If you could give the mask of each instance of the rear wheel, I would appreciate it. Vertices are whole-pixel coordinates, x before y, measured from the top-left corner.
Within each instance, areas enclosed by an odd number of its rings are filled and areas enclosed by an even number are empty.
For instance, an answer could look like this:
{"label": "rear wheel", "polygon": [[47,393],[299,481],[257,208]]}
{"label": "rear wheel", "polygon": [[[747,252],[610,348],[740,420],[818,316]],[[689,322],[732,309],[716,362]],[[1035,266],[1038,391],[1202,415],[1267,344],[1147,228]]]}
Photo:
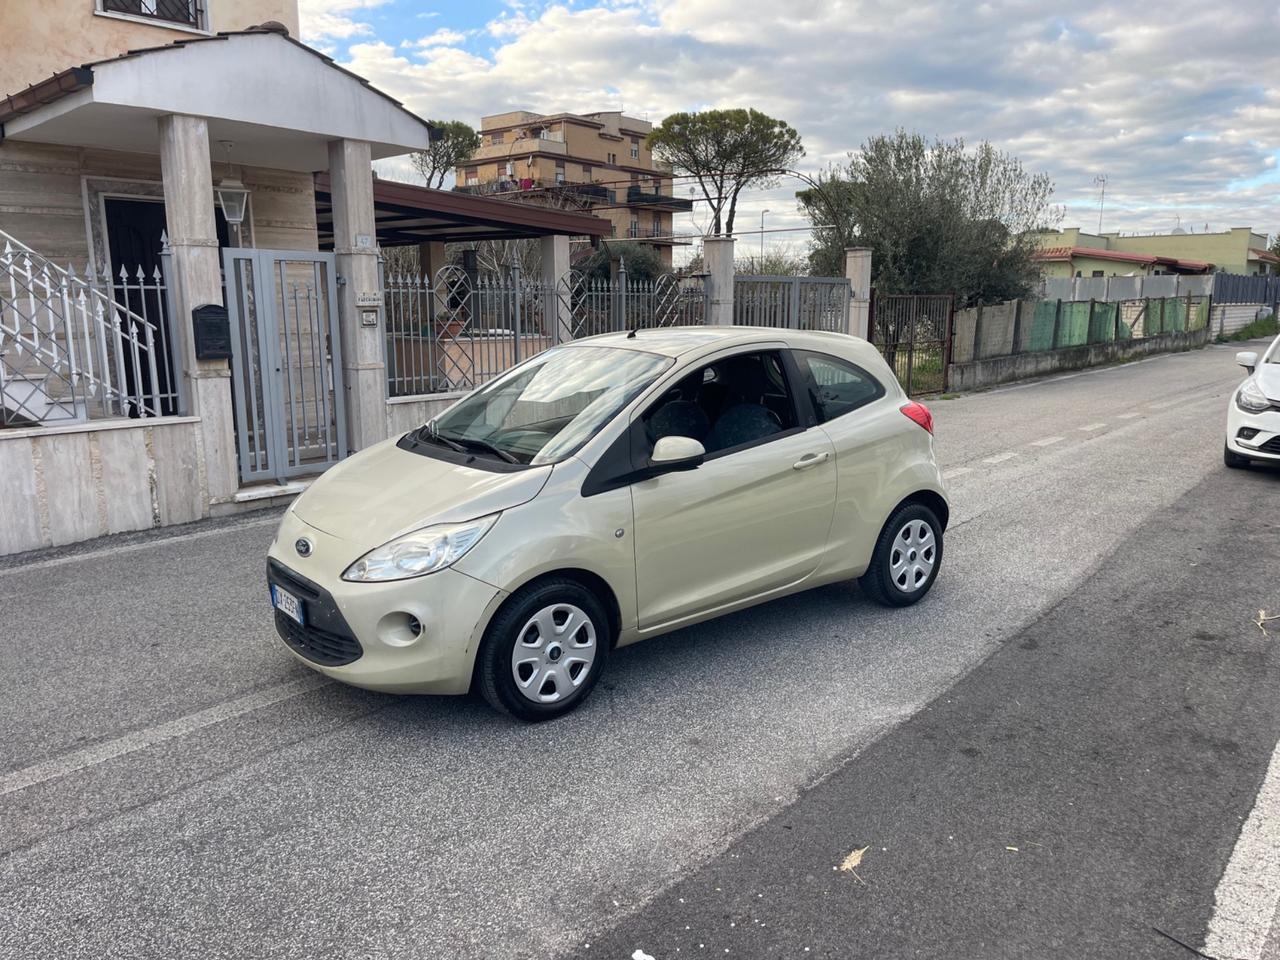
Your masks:
{"label": "rear wheel", "polygon": [[927,594],[939,572],[943,553],[943,533],[941,524],[934,513],[922,504],[908,504],[894,513],[882,529],[868,570],[859,580],[860,587],[875,601],[886,606],[902,607],[916,603]]}
{"label": "rear wheel", "polygon": [[477,685],[485,700],[494,708],[530,722],[552,719],[570,712],[587,697],[599,677],[611,645],[610,621],[603,605],[595,594],[574,580],[556,578],[538,583],[517,592],[496,616],[486,632],[477,660]]}
{"label": "rear wheel", "polygon": [[1225,466],[1229,468],[1238,469],[1245,468],[1249,466],[1251,462],[1249,458],[1240,455],[1231,450],[1229,446],[1224,445],[1223,457]]}

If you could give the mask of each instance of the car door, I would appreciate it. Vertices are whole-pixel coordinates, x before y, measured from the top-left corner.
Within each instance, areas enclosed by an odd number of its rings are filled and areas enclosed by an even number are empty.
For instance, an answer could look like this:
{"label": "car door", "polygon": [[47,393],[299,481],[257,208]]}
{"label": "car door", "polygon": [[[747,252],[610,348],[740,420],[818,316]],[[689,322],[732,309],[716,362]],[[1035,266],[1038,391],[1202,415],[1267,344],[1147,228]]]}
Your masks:
{"label": "car door", "polygon": [[[836,485],[833,444],[823,430],[807,425],[811,417],[801,415],[783,352],[754,350],[717,358],[697,373],[718,391],[703,389],[694,397],[677,401],[685,406],[714,403],[717,391],[730,398],[707,414],[708,457],[696,469],[664,474],[632,484],[639,625],[643,632],[794,584],[813,572],[823,556],[833,513]],[[752,402],[733,402],[733,382],[715,384],[708,370],[731,368],[727,361],[751,367],[750,357],[760,358],[769,380],[767,394]],[[767,406],[779,420],[778,429],[765,436],[730,435],[718,430],[738,409]],[[661,398],[640,417],[652,417],[667,398]]]}
{"label": "car door", "polygon": [[902,399],[889,395],[884,384],[869,371],[848,360],[818,352],[799,350],[791,352],[795,371],[802,390],[807,393],[812,416],[834,445],[838,493],[828,543],[830,555],[822,567],[861,566],[868,562],[885,519],[884,491],[891,489],[893,477],[910,455],[910,448],[904,448],[904,418],[899,408]]}

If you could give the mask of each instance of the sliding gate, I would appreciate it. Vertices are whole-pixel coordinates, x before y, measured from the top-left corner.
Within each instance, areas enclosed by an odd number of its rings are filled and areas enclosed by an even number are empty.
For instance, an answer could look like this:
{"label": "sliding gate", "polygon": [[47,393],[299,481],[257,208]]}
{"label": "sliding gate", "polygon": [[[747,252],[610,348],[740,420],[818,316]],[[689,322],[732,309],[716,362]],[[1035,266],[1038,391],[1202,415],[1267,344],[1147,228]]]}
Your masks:
{"label": "sliding gate", "polygon": [[328,253],[250,249],[223,249],[226,303],[229,311],[233,349],[232,367],[237,441],[241,481],[249,483],[318,473],[347,455],[344,400],[340,382],[341,360],[334,254]]}

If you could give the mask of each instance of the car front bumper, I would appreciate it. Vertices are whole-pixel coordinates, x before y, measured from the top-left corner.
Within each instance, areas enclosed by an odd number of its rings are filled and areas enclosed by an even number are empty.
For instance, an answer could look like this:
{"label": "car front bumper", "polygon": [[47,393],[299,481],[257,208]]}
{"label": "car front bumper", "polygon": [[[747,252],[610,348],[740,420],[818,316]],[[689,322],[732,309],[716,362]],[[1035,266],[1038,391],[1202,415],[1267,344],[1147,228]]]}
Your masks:
{"label": "car front bumper", "polygon": [[[1254,459],[1280,462],[1280,410],[1274,409],[1257,413],[1248,413],[1238,407],[1233,397],[1229,405],[1227,431],[1227,446],[1234,453]],[[1257,432],[1246,440],[1239,436],[1242,430],[1246,432],[1252,430]]]}
{"label": "car front bumper", "polygon": [[[298,627],[280,611],[273,611],[278,635],[293,655],[308,667],[340,681],[363,688],[396,693],[461,694],[469,689],[477,649],[486,623],[506,593],[451,568],[418,578],[380,583],[352,583],[341,579],[342,572],[372,546],[355,546],[305,523],[291,513],[285,514],[268,555],[268,581],[295,595],[305,603],[305,625]],[[309,556],[300,556],[294,545],[304,537],[311,545]],[[409,630],[410,618],[422,626],[419,634]]]}

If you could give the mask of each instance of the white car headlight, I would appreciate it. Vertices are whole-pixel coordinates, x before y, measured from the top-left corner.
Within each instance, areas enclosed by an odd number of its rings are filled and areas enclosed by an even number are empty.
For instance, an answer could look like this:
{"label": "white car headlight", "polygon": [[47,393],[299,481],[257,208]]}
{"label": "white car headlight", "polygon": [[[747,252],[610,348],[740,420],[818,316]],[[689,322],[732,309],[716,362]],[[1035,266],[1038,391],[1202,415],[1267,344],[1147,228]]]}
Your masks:
{"label": "white car headlight", "polygon": [[406,534],[370,551],[350,566],[342,575],[343,580],[358,582],[377,582],[399,580],[423,576],[448,567],[465,555],[493,525],[499,514],[494,514],[465,522],[433,525]]}
{"label": "white car headlight", "polygon": [[1250,379],[1243,384],[1236,396],[1236,404],[1241,410],[1252,413],[1259,413],[1268,410],[1271,406],[1271,402],[1261,390],[1254,379]]}

